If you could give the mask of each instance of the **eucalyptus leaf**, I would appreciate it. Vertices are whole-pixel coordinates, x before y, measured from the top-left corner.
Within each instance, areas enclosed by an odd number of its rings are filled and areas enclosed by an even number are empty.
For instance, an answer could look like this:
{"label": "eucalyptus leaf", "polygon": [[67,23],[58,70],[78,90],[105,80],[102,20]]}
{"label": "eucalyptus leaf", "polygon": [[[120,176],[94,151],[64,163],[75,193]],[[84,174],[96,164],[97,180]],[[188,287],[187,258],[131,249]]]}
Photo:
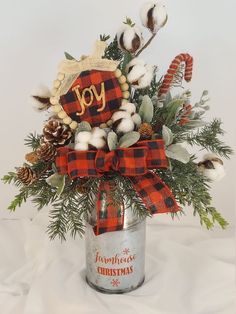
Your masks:
{"label": "eucalyptus leaf", "polygon": [[92,129],[90,124],[86,121],[82,121],[82,122],[78,124],[78,126],[76,130],[76,134],[83,131],[88,131],[89,133]]}
{"label": "eucalyptus leaf", "polygon": [[55,164],[56,163],[52,163],[52,169],[55,174],[57,172],[57,168]]}
{"label": "eucalyptus leaf", "polygon": [[166,146],[170,146],[168,145],[172,144],[174,137],[172,132],[167,126],[163,125],[162,132],[162,136]]}
{"label": "eucalyptus leaf", "polygon": [[121,63],[121,68],[122,72],[125,72],[126,67],[128,63],[132,60],[132,56],[129,52],[125,52],[124,54],[123,61]]}
{"label": "eucalyptus leaf", "polygon": [[154,109],[153,110],[153,105],[152,101],[148,95],[144,95],[146,96],[143,96],[141,105],[139,111],[139,115],[140,115],[143,122],[151,123],[150,122],[152,121],[153,117],[153,113]]}
{"label": "eucalyptus leaf", "polygon": [[135,144],[140,138],[140,133],[138,132],[132,131],[130,132],[129,132],[122,136],[119,141],[119,145],[117,146],[124,148],[130,147],[131,146]]}
{"label": "eucalyptus leaf", "polygon": [[58,187],[57,188],[57,194],[59,197],[62,193],[65,187],[65,180],[66,176],[64,175],[63,175]]}
{"label": "eucalyptus leaf", "polygon": [[172,97],[170,92],[167,92],[166,97],[165,95],[165,99],[163,105],[165,106],[171,102],[172,101]]}
{"label": "eucalyptus leaf", "polygon": [[192,120],[185,125],[185,126],[189,128],[197,128],[205,126],[207,123],[206,121],[200,120]]}
{"label": "eucalyptus leaf", "polygon": [[64,52],[64,54],[67,60],[77,60],[75,58],[68,53],[66,52]]}
{"label": "eucalyptus leaf", "polygon": [[110,151],[115,150],[117,148],[118,142],[117,134],[114,132],[112,131],[108,133],[107,140],[108,146]]}
{"label": "eucalyptus leaf", "polygon": [[168,125],[175,120],[176,117],[179,111],[182,107],[185,101],[184,99],[174,99],[166,105],[167,112],[166,117],[166,124]]}
{"label": "eucalyptus leaf", "polygon": [[183,163],[188,163],[190,159],[191,156],[187,150],[179,144],[173,144],[169,146],[168,147],[165,151],[167,157],[177,160]]}
{"label": "eucalyptus leaf", "polygon": [[47,178],[46,180],[47,184],[51,185],[50,186],[58,188],[61,184],[61,183],[64,179],[65,176],[63,175],[57,174],[59,173],[54,173],[54,174]]}

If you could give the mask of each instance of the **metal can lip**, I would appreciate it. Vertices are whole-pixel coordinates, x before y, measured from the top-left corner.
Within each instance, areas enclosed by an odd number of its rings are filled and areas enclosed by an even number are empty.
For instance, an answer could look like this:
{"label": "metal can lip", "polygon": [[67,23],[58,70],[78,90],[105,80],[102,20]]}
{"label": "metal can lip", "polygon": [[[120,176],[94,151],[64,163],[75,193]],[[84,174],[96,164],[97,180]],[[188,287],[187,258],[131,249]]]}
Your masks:
{"label": "metal can lip", "polygon": [[87,275],[86,277],[86,281],[90,287],[91,287],[97,291],[106,294],[122,294],[130,292],[135,290],[139,288],[143,284],[145,280],[145,275],[142,279],[138,285],[134,286],[132,286],[126,289],[122,289],[112,290],[103,288],[94,284],[88,280]]}

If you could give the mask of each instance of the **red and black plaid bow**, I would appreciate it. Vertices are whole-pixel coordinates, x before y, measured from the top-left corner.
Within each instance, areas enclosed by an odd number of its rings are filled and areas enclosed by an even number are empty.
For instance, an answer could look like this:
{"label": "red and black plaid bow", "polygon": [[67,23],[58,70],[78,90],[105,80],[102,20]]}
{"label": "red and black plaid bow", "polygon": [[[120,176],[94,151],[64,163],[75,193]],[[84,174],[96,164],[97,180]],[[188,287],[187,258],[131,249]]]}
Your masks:
{"label": "red and black plaid bow", "polygon": [[[179,208],[170,190],[162,181],[158,176],[148,169],[167,168],[168,164],[165,154],[163,139],[152,140],[138,142],[136,147],[124,148],[119,148],[110,152],[106,152],[102,150],[94,151],[77,151],[66,147],[62,147],[57,150],[56,164],[59,174],[68,174],[72,180],[80,177],[93,176],[97,177],[102,176],[106,173],[112,171],[117,171],[122,175],[127,177],[142,200],[146,207],[152,214],[158,213],[177,212]],[[99,193],[96,206],[97,212],[97,224],[95,232],[96,234],[123,229],[123,212],[119,209],[114,209],[112,205],[107,207],[106,213],[100,211],[101,207],[102,193],[107,193],[111,187],[109,181],[102,181],[99,189]]]}

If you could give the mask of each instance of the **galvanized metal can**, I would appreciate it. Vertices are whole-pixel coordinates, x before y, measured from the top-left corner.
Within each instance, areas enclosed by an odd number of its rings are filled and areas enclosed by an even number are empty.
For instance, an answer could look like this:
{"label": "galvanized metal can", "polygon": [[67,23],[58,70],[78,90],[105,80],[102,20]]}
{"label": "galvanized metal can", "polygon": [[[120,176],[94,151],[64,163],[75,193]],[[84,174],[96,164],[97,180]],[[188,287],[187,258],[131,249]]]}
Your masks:
{"label": "galvanized metal can", "polygon": [[86,241],[86,280],[89,285],[100,292],[114,294],[129,292],[139,287],[144,281],[145,253],[145,239],[146,219],[139,219],[133,212],[131,208],[126,208],[124,216],[124,226],[123,230],[105,233],[97,236],[94,234],[92,221],[87,222],[85,237]]}

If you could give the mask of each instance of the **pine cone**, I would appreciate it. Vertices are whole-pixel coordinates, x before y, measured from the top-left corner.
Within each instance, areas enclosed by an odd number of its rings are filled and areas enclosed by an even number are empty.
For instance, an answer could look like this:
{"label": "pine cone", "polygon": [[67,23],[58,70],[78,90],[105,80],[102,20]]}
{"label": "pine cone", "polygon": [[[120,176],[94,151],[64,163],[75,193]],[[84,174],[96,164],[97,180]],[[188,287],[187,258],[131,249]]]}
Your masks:
{"label": "pine cone", "polygon": [[79,194],[84,194],[88,192],[89,188],[87,186],[83,185],[77,185],[76,189]]}
{"label": "pine cone", "polygon": [[37,177],[36,173],[30,168],[26,166],[18,169],[17,174],[18,179],[25,185],[30,185]]}
{"label": "pine cone", "polygon": [[150,124],[146,123],[142,123],[139,128],[138,131],[140,134],[140,138],[144,140],[152,139],[151,138],[152,136],[154,132],[153,133],[152,126]]}
{"label": "pine cone", "polygon": [[36,163],[39,159],[36,153],[37,152],[32,151],[34,152],[27,153],[25,156],[26,161],[27,161],[32,164]]}
{"label": "pine cone", "polygon": [[80,194],[84,194],[88,192],[89,188],[88,184],[87,183],[88,180],[85,178],[83,179],[81,179],[76,187],[77,192]]}
{"label": "pine cone", "polygon": [[36,151],[36,156],[37,154],[38,159],[48,162],[53,160],[56,154],[56,149],[53,145],[48,142],[45,142],[41,144],[40,147],[38,147]]}
{"label": "pine cone", "polygon": [[57,147],[58,146],[62,146],[66,145],[69,141],[72,135],[72,133],[68,125],[62,124],[59,120],[52,118],[45,125],[43,129],[43,140],[44,142],[48,142]]}
{"label": "pine cone", "polygon": [[163,118],[159,117],[158,117],[156,121],[156,125],[154,127],[154,132],[157,133],[161,133],[162,131],[163,125],[165,125],[165,120]]}

